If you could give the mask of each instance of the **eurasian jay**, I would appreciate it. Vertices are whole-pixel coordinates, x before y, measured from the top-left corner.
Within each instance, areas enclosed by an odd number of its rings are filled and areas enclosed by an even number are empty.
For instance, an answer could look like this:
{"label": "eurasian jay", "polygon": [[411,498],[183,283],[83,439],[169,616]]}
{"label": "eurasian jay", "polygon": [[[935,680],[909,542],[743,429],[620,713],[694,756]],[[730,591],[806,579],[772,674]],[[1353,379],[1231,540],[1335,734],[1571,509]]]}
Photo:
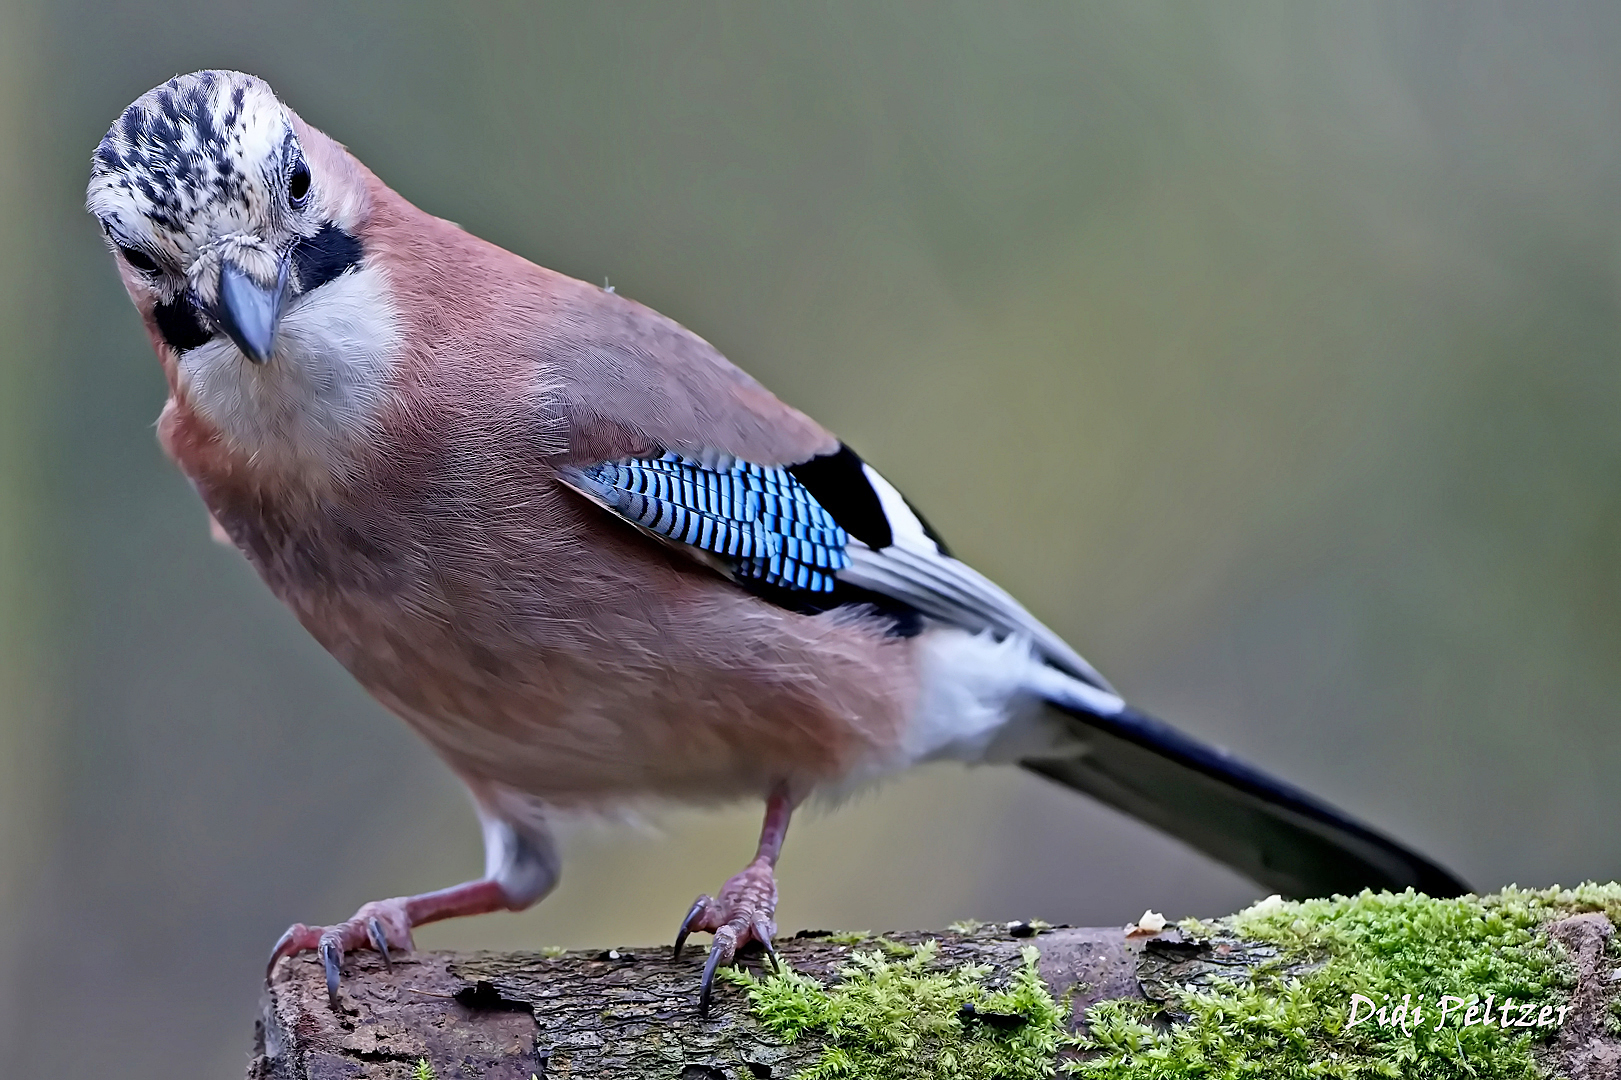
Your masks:
{"label": "eurasian jay", "polygon": [[792,810],[810,795],[843,792],[927,759],[1016,762],[1150,823],[1281,893],[1300,895],[1410,886],[1438,896],[1467,891],[1448,871],[1304,793],[1131,708],[1087,662],[1004,591],[955,557],[893,486],[825,428],[776,398],[693,333],[631,300],[540,267],[415,208],[248,74],[205,70],[171,79],[128,106],[96,149],[88,196],[168,380],[158,436],[224,532],[310,633],[376,698],[426,739],[472,792],[487,849],[484,878],[438,891],[371,902],[334,927],[292,925],[269,961],[317,949],[335,1006],[345,951],[409,949],[413,927],[445,918],[532,906],[555,885],[560,867],[547,819],[649,800],[707,804],[761,798],[767,807],[756,858],[682,920],[675,951],[693,930],[714,934],[699,992],[706,1012],[715,970],[752,942],[770,951],[776,895],[774,869]]}

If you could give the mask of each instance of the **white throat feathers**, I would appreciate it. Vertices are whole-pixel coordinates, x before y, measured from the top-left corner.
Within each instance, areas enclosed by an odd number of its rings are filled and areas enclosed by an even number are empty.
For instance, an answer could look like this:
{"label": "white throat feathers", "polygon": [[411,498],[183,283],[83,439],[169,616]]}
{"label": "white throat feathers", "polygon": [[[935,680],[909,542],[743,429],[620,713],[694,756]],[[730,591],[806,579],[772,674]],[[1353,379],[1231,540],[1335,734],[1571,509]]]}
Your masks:
{"label": "white throat feathers", "polygon": [[308,474],[341,472],[356,448],[374,433],[378,407],[401,351],[402,332],[384,270],[375,264],[364,264],[308,293],[292,298],[279,323],[274,354],[264,363],[252,362],[223,334],[179,355],[179,385],[197,413],[217,430],[228,445],[272,470]]}

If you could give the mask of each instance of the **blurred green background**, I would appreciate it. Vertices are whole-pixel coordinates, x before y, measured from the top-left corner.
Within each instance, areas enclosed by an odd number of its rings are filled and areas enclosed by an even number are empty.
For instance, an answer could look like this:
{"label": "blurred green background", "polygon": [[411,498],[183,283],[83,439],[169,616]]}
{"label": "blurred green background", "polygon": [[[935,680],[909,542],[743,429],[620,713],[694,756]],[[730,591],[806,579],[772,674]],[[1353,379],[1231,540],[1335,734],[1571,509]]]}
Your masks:
{"label": "blurred green background", "polygon": [[[959,4],[811,5],[0,2],[0,777],[0,1071],[16,1076],[151,1078],[241,1075],[267,949],[288,922],[338,920],[364,900],[454,883],[482,866],[473,815],[445,770],[302,633],[235,554],[210,542],[202,508],[152,438],[163,380],[81,200],[91,149],[125,103],[174,73],[216,65],[254,71],[417,204],[551,267],[616,288],[690,325],[785,398],[843,434],[917,502],[962,555],[1021,596],[1140,704],[1332,799],[1490,887],[1620,877],[1621,509],[1621,10],[1613,4]],[[1226,912],[1257,895],[1249,884],[1139,826],[1015,771],[938,769],[908,777],[794,828],[781,869],[783,928],[936,926],[965,916],[1121,924],[1151,905],[1172,915]],[[606,827],[571,834],[561,889],[534,911],[427,929],[422,946],[632,945],[667,940],[694,893],[713,889],[751,853],[758,809],[669,817],[661,834]]]}

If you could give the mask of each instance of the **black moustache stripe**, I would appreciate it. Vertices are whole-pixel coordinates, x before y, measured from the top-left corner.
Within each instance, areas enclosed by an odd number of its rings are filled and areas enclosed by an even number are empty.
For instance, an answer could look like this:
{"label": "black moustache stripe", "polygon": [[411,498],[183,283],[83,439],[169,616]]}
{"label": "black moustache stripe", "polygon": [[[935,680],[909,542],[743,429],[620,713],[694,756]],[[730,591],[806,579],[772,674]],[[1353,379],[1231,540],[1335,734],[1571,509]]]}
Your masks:
{"label": "black moustache stripe", "polygon": [[291,255],[297,290],[301,293],[307,293],[337,278],[358,265],[363,256],[362,246],[357,238],[334,225],[328,223],[314,236],[300,240],[293,248]]}
{"label": "black moustache stripe", "polygon": [[200,318],[197,308],[188,296],[182,295],[172,302],[156,304],[153,314],[160,334],[169,345],[178,351],[184,351],[202,345],[213,338],[215,332],[206,328]]}

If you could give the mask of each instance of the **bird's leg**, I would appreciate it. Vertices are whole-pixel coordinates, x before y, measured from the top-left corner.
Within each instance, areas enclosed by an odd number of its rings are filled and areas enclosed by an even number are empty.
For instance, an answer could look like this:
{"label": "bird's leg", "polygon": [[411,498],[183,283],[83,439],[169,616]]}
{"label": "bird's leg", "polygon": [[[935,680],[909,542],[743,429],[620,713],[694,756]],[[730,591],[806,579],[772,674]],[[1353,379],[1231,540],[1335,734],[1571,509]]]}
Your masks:
{"label": "bird's leg", "polygon": [[390,971],[392,955],[413,949],[412,928],[445,919],[508,910],[525,910],[549,892],[558,877],[559,862],[550,837],[530,826],[523,830],[481,812],[487,853],[485,877],[438,891],[366,903],[346,921],[330,926],[292,925],[275,944],[266,969],[267,983],[280,959],[308,951],[317,951],[324,965],[330,1004],[337,1010],[341,963],[345,953],[364,947],[377,950]]}
{"label": "bird's leg", "polygon": [[755,860],[725,883],[717,898],[702,894],[695,902],[682,922],[673,948],[677,959],[689,934],[697,930],[714,934],[701,982],[699,1002],[699,1016],[708,1016],[715,972],[719,966],[732,962],[738,951],[753,941],[760,944],[775,964],[776,956],[772,941],[775,932],[774,913],[778,895],[773,871],[787,830],[793,805],[785,789],[779,788],[769,797]]}

